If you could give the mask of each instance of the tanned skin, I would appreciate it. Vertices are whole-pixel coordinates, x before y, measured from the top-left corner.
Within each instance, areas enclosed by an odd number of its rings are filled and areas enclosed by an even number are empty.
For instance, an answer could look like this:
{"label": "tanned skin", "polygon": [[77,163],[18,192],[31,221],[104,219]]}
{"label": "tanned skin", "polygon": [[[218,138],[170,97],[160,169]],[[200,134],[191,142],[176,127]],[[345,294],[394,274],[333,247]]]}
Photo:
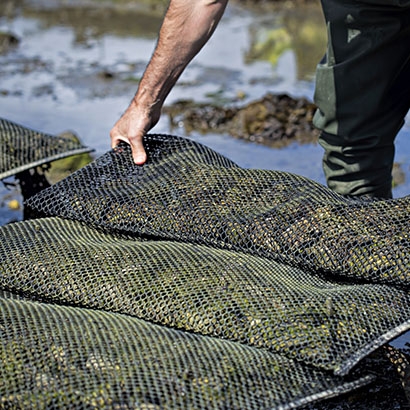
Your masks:
{"label": "tanned skin", "polygon": [[225,10],[228,0],[170,0],[160,31],[156,47],[143,75],[136,93],[125,112],[110,131],[111,146],[115,147],[121,140],[130,144],[134,163],[140,166],[146,162],[147,156],[142,143],[143,136],[156,125],[159,120],[164,102],[169,93],[186,67],[211,37]]}

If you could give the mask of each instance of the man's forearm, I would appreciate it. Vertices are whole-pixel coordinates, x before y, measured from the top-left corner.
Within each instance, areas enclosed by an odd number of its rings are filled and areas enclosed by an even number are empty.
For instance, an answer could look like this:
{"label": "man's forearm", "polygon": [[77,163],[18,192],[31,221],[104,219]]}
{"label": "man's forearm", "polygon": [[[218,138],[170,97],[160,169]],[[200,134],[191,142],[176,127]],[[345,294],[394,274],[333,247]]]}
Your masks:
{"label": "man's forearm", "polygon": [[153,55],[147,67],[135,97],[136,102],[153,104],[157,103],[161,105],[189,62],[193,59],[210,37],[222,16],[226,7],[228,0],[171,0],[161,28],[157,45]]}

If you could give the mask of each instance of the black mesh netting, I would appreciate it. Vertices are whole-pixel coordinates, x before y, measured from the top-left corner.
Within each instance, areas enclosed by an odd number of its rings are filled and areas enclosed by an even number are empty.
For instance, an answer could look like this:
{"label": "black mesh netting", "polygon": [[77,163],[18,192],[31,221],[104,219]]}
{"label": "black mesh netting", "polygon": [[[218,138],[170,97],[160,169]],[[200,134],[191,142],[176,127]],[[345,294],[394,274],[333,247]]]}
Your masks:
{"label": "black mesh netting", "polygon": [[[352,322],[352,318],[341,324],[325,318],[333,315],[323,298],[317,301],[323,307],[315,309],[312,297],[322,292],[331,295],[338,286],[323,282],[316,284],[304,274],[299,280],[289,267],[251,256],[247,266],[246,255],[174,242],[142,241],[111,236],[76,222],[53,217],[7,225],[0,230],[1,279],[0,308],[0,408],[61,409],[71,408],[82,409],[100,408],[121,409],[280,409],[293,408],[318,400],[338,395],[371,382],[380,369],[380,361],[367,363],[367,357],[348,376],[342,377],[267,349],[250,346],[258,339],[278,339],[276,346],[284,353],[290,349],[307,350],[321,362],[320,355],[326,356],[339,337]],[[306,280],[308,289],[296,297],[299,281]],[[279,290],[273,289],[283,275],[282,293],[291,292],[278,298]],[[339,293],[349,304],[348,287]],[[146,320],[156,321],[166,326],[153,325]],[[317,338],[317,348],[309,341]],[[227,340],[222,337],[240,340],[244,343]],[[328,335],[331,330],[334,334],[333,342]],[[170,327],[195,331],[188,332]]]}
{"label": "black mesh netting", "polygon": [[59,159],[73,155],[84,153],[92,151],[74,139],[54,136],[33,130],[5,119],[0,118],[0,179],[3,179],[34,167]]}
{"label": "black mesh netting", "polygon": [[138,236],[142,235],[208,245],[263,257],[299,267],[306,271],[332,275],[340,279],[393,284],[408,290],[410,275],[410,238],[409,225],[410,197],[386,201],[373,201],[344,198],[321,185],[306,178],[285,172],[243,169],[206,147],[182,138],[158,135],[150,135],[145,138],[150,161],[145,166],[139,167],[133,165],[128,145],[107,153],[88,166],[27,202],[27,206],[42,215],[58,216],[83,221],[106,231]]}
{"label": "black mesh netting", "polygon": [[[210,408],[241,409],[285,408],[342,392],[370,381],[372,377],[363,372],[344,379],[268,351],[225,340],[169,329],[169,326],[196,328],[212,335],[216,327],[227,328],[226,335],[235,328],[242,332],[235,322],[242,323],[249,333],[259,319],[256,313],[241,311],[242,301],[236,307],[235,299],[220,281],[221,277],[235,279],[235,271],[223,257],[225,273],[212,279],[212,274],[218,271],[217,257],[227,252],[173,243],[142,242],[112,237],[73,222],[52,218],[10,225],[2,229],[2,288],[22,297],[14,298],[4,294],[1,300],[0,328],[3,336],[0,344],[2,365],[0,369],[0,403],[4,406],[17,404],[25,408],[42,408],[53,405],[82,408],[87,405],[123,405],[117,408]],[[131,316],[162,319],[163,328]],[[246,293],[253,294],[250,280]],[[210,259],[206,268],[207,254]]]}
{"label": "black mesh netting", "polygon": [[409,264],[409,197],[386,201],[349,200],[306,178],[282,172],[243,169],[208,148],[186,139],[171,136],[149,135],[144,138],[150,161],[143,166],[133,165],[129,146],[120,146],[60,182],[29,199],[25,204],[38,219],[11,224],[0,228],[0,284],[2,309],[0,314],[1,346],[0,392],[5,408],[28,405],[38,408],[60,407],[137,409],[188,408],[248,409],[291,408],[347,391],[371,381],[376,370],[367,366],[377,349],[410,327]]}

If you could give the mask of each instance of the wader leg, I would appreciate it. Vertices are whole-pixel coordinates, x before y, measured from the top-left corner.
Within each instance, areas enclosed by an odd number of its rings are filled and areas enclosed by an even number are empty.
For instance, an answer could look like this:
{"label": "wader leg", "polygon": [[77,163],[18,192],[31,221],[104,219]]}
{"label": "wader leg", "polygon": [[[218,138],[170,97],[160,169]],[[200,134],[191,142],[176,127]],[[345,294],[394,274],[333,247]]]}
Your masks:
{"label": "wader leg", "polygon": [[394,139],[402,126],[410,105],[410,0],[321,0],[328,30],[328,48],[325,56],[317,68],[316,79],[315,102],[318,107],[313,123],[322,131],[319,141],[324,150],[323,166],[329,188],[344,195],[366,195],[374,197],[391,197],[392,179],[391,174],[394,156]]}

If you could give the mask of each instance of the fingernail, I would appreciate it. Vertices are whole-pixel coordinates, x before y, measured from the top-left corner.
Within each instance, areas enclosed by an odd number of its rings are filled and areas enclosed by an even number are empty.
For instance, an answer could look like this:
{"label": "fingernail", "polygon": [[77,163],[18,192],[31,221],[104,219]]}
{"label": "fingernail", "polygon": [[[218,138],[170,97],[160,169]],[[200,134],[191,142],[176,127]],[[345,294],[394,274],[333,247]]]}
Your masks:
{"label": "fingernail", "polygon": [[143,155],[137,155],[134,160],[136,162],[134,163],[141,164],[145,162],[145,156]]}

